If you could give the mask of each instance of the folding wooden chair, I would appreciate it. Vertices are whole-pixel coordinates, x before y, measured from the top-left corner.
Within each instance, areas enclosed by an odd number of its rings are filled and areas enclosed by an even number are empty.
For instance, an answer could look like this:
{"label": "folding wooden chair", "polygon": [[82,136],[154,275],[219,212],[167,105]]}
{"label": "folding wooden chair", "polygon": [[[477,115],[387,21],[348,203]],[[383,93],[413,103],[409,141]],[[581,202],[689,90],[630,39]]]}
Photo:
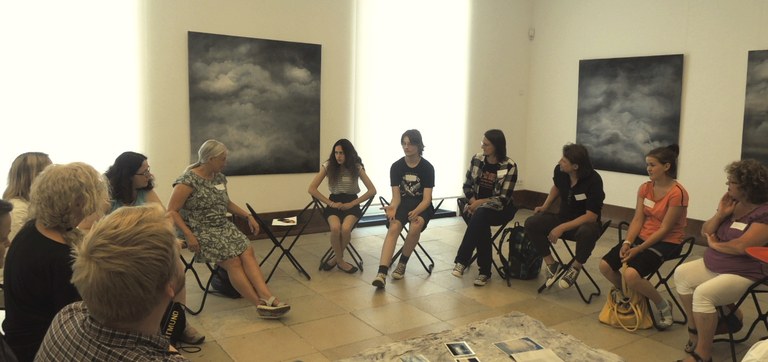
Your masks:
{"label": "folding wooden chair", "polygon": [[[601,295],[601,291],[598,285],[589,273],[585,266],[581,271],[590,281],[596,290],[594,293],[590,293],[589,297],[586,297],[582,291],[577,280],[573,283],[581,298],[585,303],[589,304],[593,297]],[[567,270],[571,266],[575,259],[575,254],[565,238],[561,237],[560,240],[562,240],[566,249],[570,255],[571,259],[567,264],[563,264],[563,262],[556,250],[553,244],[550,243],[550,247],[557,262],[558,262],[564,265],[563,270]],[[603,235],[611,223],[611,219],[602,223],[600,235],[597,240]],[[546,282],[538,288],[538,293],[540,293],[545,289],[549,289],[554,283],[548,286],[547,287]],[[561,271],[560,278],[563,274]]]}
{"label": "folding wooden chair", "polygon": [[[649,282],[654,276],[659,280],[654,284],[654,288],[658,289],[663,284],[669,296],[682,316],[682,320],[673,320],[673,323],[683,325],[687,324],[688,318],[684,309],[673,292],[669,284],[669,280],[673,278],[676,268],[686,261],[687,257],[691,254],[695,242],[695,238],[691,236],[684,239],[680,245],[681,247],[680,252],[675,256],[665,259],[661,267],[655,272],[646,277]],[[628,230],[629,222],[623,221],[618,224],[618,237],[619,243],[622,243],[624,230]],[[676,261],[671,269],[664,275],[661,274],[661,268],[670,261]],[[652,313],[650,313],[655,327],[657,325],[656,316]],[[651,306],[649,300],[649,307]],[[658,326],[657,329],[661,330]]]}
{"label": "folding wooden chair", "polygon": [[[354,246],[350,241],[345,248],[348,254],[351,255],[353,261],[361,273],[363,270],[363,260],[361,256]],[[335,257],[335,254],[332,247],[329,247],[325,254],[321,257],[319,271],[329,261]],[[367,200],[361,208],[361,217],[357,219],[352,227],[352,229],[356,228],[358,224],[367,211],[375,196],[374,194]],[[321,211],[321,215],[324,215],[325,209],[326,206],[319,200],[313,197],[313,202],[315,203],[315,207]],[[324,219],[327,224],[327,218]]]}
{"label": "folding wooden chair", "polygon": [[[431,275],[432,271],[434,267],[434,261],[427,251],[419,242],[417,245],[424,255],[429,261],[429,265],[427,265],[417,249],[414,249],[414,254],[427,272]],[[389,266],[391,267],[394,263],[399,257],[402,253],[404,245],[394,254]],[[400,237],[405,243],[405,239],[408,232],[408,229],[406,225],[403,225],[403,229],[400,233]],[[380,196],[379,198],[382,206],[388,206],[390,203],[385,198]],[[435,212],[439,209],[445,199],[441,199],[437,206],[433,208],[433,217]],[[389,227],[389,223],[387,221],[387,228]],[[405,231],[405,234],[402,232]]]}
{"label": "folding wooden chair", "polygon": [[[495,233],[492,234],[491,241],[491,245],[496,252],[502,265],[500,267],[496,262],[496,260],[492,258],[492,264],[499,276],[505,280],[508,286],[511,286],[511,282],[509,276],[509,263],[506,257],[504,256],[501,247],[504,241],[498,242],[497,241],[499,237],[507,227],[508,224],[513,220],[518,208],[515,208],[510,217],[500,225],[491,225],[494,226],[499,226]],[[469,219],[463,214],[464,207],[468,202],[466,198],[457,198],[457,204],[463,220],[467,224],[469,223]],[[470,266],[477,258],[477,252],[471,258],[469,262]]]}

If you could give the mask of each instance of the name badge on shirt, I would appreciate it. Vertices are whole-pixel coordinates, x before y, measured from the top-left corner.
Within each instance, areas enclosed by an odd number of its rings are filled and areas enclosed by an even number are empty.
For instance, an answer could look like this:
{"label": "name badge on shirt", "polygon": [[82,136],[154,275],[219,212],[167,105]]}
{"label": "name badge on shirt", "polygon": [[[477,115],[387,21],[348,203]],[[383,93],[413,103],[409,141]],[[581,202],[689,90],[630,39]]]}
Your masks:
{"label": "name badge on shirt", "polygon": [[577,194],[573,196],[576,201],[582,201],[587,199],[587,198],[585,194]]}
{"label": "name badge on shirt", "polygon": [[649,207],[649,208],[653,208],[655,206],[655,202],[649,199],[645,198],[643,202],[643,205]]}
{"label": "name badge on shirt", "polygon": [[408,174],[404,175],[404,180],[408,182],[414,182],[418,181],[417,176],[414,174]]}
{"label": "name badge on shirt", "polygon": [[215,187],[217,190],[223,191],[227,189],[226,188],[224,184],[219,184],[215,185]]}
{"label": "name badge on shirt", "polygon": [[746,223],[738,222],[734,222],[730,225],[732,229],[736,229],[742,231],[747,227],[747,225]]}

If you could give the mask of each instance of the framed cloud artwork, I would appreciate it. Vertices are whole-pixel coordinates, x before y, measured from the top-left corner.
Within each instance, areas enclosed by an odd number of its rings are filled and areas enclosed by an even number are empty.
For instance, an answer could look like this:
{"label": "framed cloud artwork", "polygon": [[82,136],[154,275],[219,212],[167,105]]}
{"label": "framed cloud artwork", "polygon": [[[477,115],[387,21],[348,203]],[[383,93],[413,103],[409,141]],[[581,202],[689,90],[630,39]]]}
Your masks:
{"label": "framed cloud artwork", "polygon": [[595,169],[642,175],[646,174],[644,155],[653,148],[679,143],[683,66],[683,54],[673,55],[649,56],[622,58],[581,60],[579,64],[577,127],[576,141],[588,147]]}
{"label": "framed cloud artwork", "polygon": [[768,122],[768,50],[761,50],[757,51],[750,51],[748,57],[745,104],[741,159],[752,158],[761,161],[763,164],[768,165]]}
{"label": "framed cloud artwork", "polygon": [[197,160],[197,149],[206,139],[217,139],[226,145],[229,151],[227,165],[223,172],[229,176],[318,172],[319,167],[320,121],[320,95],[321,45],[194,32],[188,32],[189,91],[191,160]]}

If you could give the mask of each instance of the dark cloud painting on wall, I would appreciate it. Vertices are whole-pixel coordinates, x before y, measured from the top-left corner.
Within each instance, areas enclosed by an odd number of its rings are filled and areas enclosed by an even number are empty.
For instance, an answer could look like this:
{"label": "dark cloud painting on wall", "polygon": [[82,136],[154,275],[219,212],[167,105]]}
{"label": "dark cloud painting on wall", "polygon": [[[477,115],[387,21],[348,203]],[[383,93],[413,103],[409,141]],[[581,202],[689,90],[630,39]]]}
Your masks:
{"label": "dark cloud painting on wall", "polygon": [[650,56],[623,58],[581,60],[579,64],[577,127],[577,143],[583,144],[588,148],[595,168],[603,170],[642,175],[647,175],[644,156],[651,149],[678,143],[680,124],[683,66],[683,54],[677,55]]}
{"label": "dark cloud painting on wall", "polygon": [[768,50],[762,50],[758,51],[749,51],[748,58],[745,105],[741,159],[751,158],[759,160],[764,164],[768,165],[768,129]]}
{"label": "dark cloud painting on wall", "polygon": [[224,143],[229,150],[227,166],[223,172],[229,176],[318,172],[319,166],[321,45],[192,32],[188,32],[191,160],[197,160],[197,149],[206,139],[216,139]]}

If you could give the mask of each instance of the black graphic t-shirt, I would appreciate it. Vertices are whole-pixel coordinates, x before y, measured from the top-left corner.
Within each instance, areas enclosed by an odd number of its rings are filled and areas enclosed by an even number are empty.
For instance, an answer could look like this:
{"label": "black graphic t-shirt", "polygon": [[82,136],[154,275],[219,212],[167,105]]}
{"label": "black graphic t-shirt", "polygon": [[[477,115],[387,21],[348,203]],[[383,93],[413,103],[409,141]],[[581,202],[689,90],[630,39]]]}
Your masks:
{"label": "black graphic t-shirt", "polygon": [[497,173],[499,169],[499,164],[490,164],[486,163],[483,167],[482,172],[478,180],[478,184],[479,188],[477,198],[478,199],[488,198],[494,195],[493,194],[494,187],[497,177]]}
{"label": "black graphic t-shirt", "polygon": [[400,190],[400,194],[401,198],[411,198],[422,199],[424,188],[434,188],[435,178],[435,174],[434,169],[430,162],[423,158],[414,168],[408,167],[404,157],[393,163],[390,169],[390,183],[392,187],[398,186]]}

